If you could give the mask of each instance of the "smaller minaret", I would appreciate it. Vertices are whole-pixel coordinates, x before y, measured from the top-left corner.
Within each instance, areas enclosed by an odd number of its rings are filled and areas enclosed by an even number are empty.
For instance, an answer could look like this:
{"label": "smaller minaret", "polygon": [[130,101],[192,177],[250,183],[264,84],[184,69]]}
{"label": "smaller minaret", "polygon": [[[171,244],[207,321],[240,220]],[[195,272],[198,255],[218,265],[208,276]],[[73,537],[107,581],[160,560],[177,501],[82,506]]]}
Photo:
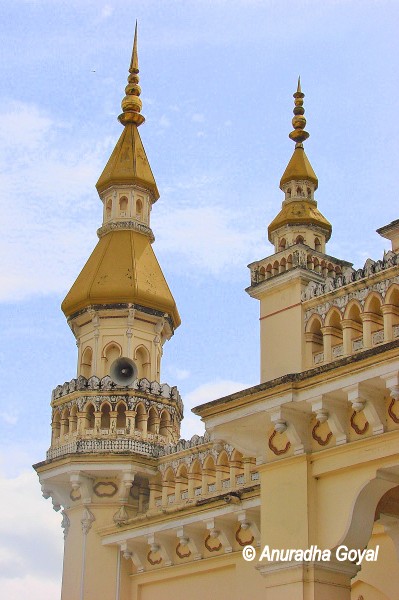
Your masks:
{"label": "smaller minaret", "polygon": [[302,302],[302,293],[310,281],[320,283],[328,276],[335,276],[346,263],[325,255],[325,246],[331,235],[332,226],[318,209],[314,194],[318,186],[318,180],[304,150],[303,143],[310,135],[305,129],[306,121],[304,115],[303,100],[304,96],[299,79],[297,89],[293,96],[295,100],[293,123],[294,130],[288,135],[295,143],[295,149],[280,181],[280,189],[285,193],[281,210],[268,227],[268,238],[274,246],[275,254],[250,264],[251,276],[251,284],[247,291],[251,296],[260,300],[261,383],[290,373],[300,372],[306,368],[304,321]]}
{"label": "smaller minaret", "polygon": [[318,186],[318,179],[305,153],[303,142],[309,137],[309,133],[305,131],[306,121],[304,114],[303,102],[304,94],[301,89],[300,78],[298,78],[297,91],[293,94],[295,105],[293,111],[294,115],[292,122],[294,129],[288,136],[295,142],[295,149],[280,181],[280,188],[284,193],[285,197],[280,212],[270,224],[268,230],[268,236],[270,241],[275,247],[276,252],[288,245],[294,244],[297,240],[321,252],[325,252],[325,244],[330,239],[332,229],[331,225],[320,212],[317,208],[317,201],[313,198]]}

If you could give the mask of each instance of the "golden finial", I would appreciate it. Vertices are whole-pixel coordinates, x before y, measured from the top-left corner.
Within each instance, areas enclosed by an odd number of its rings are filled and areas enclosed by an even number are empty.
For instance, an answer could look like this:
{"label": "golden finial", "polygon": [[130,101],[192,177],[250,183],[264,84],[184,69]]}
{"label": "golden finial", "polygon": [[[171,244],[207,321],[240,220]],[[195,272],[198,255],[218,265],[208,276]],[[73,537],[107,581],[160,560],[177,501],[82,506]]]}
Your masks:
{"label": "golden finial", "polygon": [[295,105],[293,110],[294,116],[292,120],[292,124],[295,129],[289,135],[290,139],[296,142],[296,147],[303,147],[302,142],[306,140],[310,134],[303,129],[306,125],[306,120],[304,116],[303,99],[305,95],[301,91],[300,75],[298,79],[297,91],[292,95],[295,99]]}
{"label": "golden finial", "polygon": [[140,114],[142,106],[142,103],[139,97],[141,92],[141,89],[139,85],[139,76],[137,44],[137,20],[136,20],[134,40],[133,48],[130,66],[129,70],[128,83],[125,89],[126,96],[123,99],[121,105],[123,113],[118,118],[123,125],[130,123],[134,123],[138,126],[142,124],[146,119]]}

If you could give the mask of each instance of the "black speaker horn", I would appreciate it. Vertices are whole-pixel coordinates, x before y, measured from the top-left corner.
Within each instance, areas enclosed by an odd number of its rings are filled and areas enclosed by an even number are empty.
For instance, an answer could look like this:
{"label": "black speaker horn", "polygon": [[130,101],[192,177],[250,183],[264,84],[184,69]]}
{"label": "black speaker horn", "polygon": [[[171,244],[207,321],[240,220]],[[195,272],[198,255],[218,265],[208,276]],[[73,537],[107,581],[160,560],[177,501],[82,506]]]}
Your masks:
{"label": "black speaker horn", "polygon": [[132,360],[126,357],[120,357],[113,362],[110,369],[110,376],[113,381],[119,386],[126,387],[130,385],[137,378],[138,372],[137,366],[135,364]]}

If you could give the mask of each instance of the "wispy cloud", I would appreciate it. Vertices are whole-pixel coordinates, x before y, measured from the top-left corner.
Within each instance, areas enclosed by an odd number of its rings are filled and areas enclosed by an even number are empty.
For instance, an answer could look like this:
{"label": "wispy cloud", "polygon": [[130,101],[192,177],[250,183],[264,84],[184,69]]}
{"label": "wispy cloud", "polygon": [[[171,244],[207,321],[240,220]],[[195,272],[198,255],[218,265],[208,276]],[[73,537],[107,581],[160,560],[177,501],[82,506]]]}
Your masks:
{"label": "wispy cloud", "polygon": [[[2,191],[0,199],[3,225],[3,233],[0,239],[1,272],[0,301],[21,299],[31,295],[62,291],[78,272],[82,257],[87,256],[95,242],[95,223],[90,227],[91,214],[89,208],[97,201],[92,190],[93,182],[100,171],[99,157],[104,149],[101,145],[90,148],[90,140],[81,143],[75,138],[68,148],[66,132],[67,125],[55,123],[51,117],[33,105],[15,102],[7,103],[8,109],[0,112],[0,183]],[[79,222],[77,217],[78,211],[87,217],[86,223]],[[92,231],[92,239],[87,239],[87,231]],[[71,202],[71,198],[79,198],[80,202]]]}
{"label": "wispy cloud", "polygon": [[204,433],[204,424],[200,421],[199,417],[195,416],[191,411],[192,408],[199,405],[219,398],[249,387],[250,384],[231,380],[219,380],[211,382],[206,382],[185,395],[184,399],[185,415],[182,425],[181,438],[190,439],[194,434],[201,435]]}
{"label": "wispy cloud", "polygon": [[0,586],[2,597],[8,600],[16,600],[27,595],[29,589],[29,600],[53,600],[60,595],[63,538],[60,523],[61,517],[52,510],[51,505],[42,498],[37,477],[33,472],[24,472],[10,480],[0,475],[0,484],[2,491],[0,499],[0,512],[8,517],[0,520]]}
{"label": "wispy cloud", "polygon": [[157,243],[164,253],[168,253],[174,256],[173,264],[176,270],[183,270],[188,274],[196,277],[205,274],[232,278],[237,267],[242,269],[242,265],[252,260],[259,252],[262,240],[262,231],[255,226],[251,227],[246,223],[244,227],[244,215],[229,211],[226,207],[212,205],[193,207],[183,206],[165,212],[158,218],[156,223]]}

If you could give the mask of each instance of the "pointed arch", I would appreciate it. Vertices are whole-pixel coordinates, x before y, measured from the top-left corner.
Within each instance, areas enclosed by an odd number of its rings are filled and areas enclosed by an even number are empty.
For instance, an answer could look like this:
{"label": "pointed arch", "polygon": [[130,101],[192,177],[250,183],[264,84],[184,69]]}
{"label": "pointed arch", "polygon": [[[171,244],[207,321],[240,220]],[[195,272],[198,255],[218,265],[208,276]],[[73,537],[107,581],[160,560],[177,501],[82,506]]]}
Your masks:
{"label": "pointed arch", "polygon": [[103,402],[101,406],[101,429],[109,429],[110,427],[110,417],[111,407],[109,403],[107,402]]}
{"label": "pointed arch", "polygon": [[117,404],[116,410],[117,414],[116,419],[116,426],[118,429],[122,429],[126,428],[126,404],[122,401]]}
{"label": "pointed arch", "polygon": [[94,429],[95,425],[95,408],[94,406],[91,402],[86,405],[85,412],[85,429]]}
{"label": "pointed arch", "polygon": [[165,408],[161,413],[160,421],[159,434],[163,436],[168,438],[170,435],[170,429],[171,423],[170,416],[167,410]]}
{"label": "pointed arch", "polygon": [[105,360],[105,374],[109,374],[111,366],[115,360],[122,356],[122,350],[121,345],[114,341],[110,341],[104,348],[103,351],[103,355],[102,355]]}
{"label": "pointed arch", "polygon": [[136,407],[135,426],[135,430],[144,431],[145,427],[144,423],[146,423],[147,419],[147,414],[146,410],[144,406],[140,401]]}
{"label": "pointed arch", "polygon": [[84,350],[82,354],[81,361],[81,367],[80,371],[83,376],[87,379],[88,379],[93,375],[92,371],[93,353],[91,346],[87,346]]}
{"label": "pointed arch", "polygon": [[149,411],[148,415],[147,430],[150,433],[157,433],[158,426],[159,422],[159,416],[157,410],[152,406]]}
{"label": "pointed arch", "polygon": [[135,350],[134,355],[134,360],[136,364],[138,371],[138,378],[145,378],[150,379],[150,354],[147,348],[143,345],[139,345]]}
{"label": "pointed arch", "polygon": [[317,364],[324,361],[324,343],[322,331],[322,322],[320,316],[314,313],[307,324],[305,332],[306,352],[306,358],[307,366],[310,368]]}

